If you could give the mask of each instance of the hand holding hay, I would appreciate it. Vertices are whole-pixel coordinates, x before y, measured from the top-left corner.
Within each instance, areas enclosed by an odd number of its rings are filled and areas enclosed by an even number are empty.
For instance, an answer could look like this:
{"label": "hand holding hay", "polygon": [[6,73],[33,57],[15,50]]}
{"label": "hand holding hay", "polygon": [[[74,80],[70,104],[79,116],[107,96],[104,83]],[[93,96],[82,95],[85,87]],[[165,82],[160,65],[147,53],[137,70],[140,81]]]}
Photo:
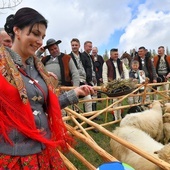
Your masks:
{"label": "hand holding hay", "polygon": [[124,80],[119,79],[118,80],[114,80],[109,82],[106,84],[102,86],[102,91],[108,94],[115,94],[115,95],[119,93],[123,95],[125,93],[129,91],[129,92],[133,90],[136,86],[137,82],[132,81],[132,79],[122,79]]}

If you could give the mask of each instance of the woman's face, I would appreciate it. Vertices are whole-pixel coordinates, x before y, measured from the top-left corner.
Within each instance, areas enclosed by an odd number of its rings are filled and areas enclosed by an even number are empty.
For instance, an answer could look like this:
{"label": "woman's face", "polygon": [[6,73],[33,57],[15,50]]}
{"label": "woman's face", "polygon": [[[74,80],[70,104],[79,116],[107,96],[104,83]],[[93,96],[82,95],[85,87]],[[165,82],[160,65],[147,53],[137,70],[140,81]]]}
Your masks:
{"label": "woman's face", "polygon": [[34,55],[38,48],[42,46],[44,37],[45,37],[46,28],[45,25],[41,24],[35,24],[30,31],[30,26],[26,27],[25,28],[21,30],[21,29],[15,27],[14,30],[15,34],[15,38],[13,46],[17,53],[23,58],[27,58]]}

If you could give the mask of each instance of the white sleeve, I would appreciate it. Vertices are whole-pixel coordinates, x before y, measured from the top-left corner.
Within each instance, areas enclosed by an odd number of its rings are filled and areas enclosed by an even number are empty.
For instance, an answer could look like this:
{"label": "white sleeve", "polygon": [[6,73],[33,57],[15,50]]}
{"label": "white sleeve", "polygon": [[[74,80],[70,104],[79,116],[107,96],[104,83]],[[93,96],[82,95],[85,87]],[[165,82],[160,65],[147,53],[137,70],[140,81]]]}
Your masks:
{"label": "white sleeve", "polygon": [[102,78],[103,76],[103,82],[105,85],[108,81],[108,70],[106,62],[104,62],[103,67]]}
{"label": "white sleeve", "polygon": [[124,79],[129,79],[129,71],[124,64],[123,62],[122,64],[124,76]]}

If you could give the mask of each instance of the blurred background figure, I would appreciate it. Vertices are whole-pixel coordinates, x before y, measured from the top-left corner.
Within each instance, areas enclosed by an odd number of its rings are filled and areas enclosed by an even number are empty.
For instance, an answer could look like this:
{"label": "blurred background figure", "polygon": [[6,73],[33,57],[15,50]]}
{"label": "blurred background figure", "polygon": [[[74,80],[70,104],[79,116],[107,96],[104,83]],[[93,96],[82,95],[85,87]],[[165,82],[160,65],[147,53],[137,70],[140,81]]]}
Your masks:
{"label": "blurred background figure", "polygon": [[[88,59],[88,58],[82,56],[82,55],[79,50],[80,48],[80,42],[77,38],[73,38],[70,43],[71,43],[71,48],[72,50],[70,54],[69,54],[72,58],[75,65],[77,69],[79,74],[79,78],[80,86],[87,84],[86,77],[86,71],[85,71],[88,66],[87,65],[89,60]],[[84,105],[84,111],[87,112],[91,112],[92,110],[92,103],[91,101],[89,102],[85,102]],[[85,100],[90,100],[92,99],[90,94],[84,97],[82,98]],[[89,64],[89,68],[91,68],[90,62]],[[76,110],[75,107],[74,110]]]}
{"label": "blurred background figure", "polygon": [[131,54],[131,57],[132,59],[136,57],[138,54],[138,53],[134,47]]}
{"label": "blurred background figure", "polygon": [[[83,56],[82,58],[85,62],[86,60],[86,64],[84,68],[85,68],[86,76],[86,80],[87,84],[91,86],[95,86],[97,85],[96,74],[94,62],[91,55],[90,56],[92,49],[92,42],[90,41],[85,41],[84,44],[84,52],[80,54]],[[97,110],[97,105],[96,100],[94,100],[91,104],[91,111],[93,111]],[[97,97],[97,92],[90,97],[93,99],[96,99]],[[95,120],[99,120],[98,116],[97,118],[96,116]],[[95,129],[93,131],[95,132],[99,132]],[[89,103],[90,105],[90,102]]]}
{"label": "blurred background figure", "polygon": [[[153,58],[155,69],[156,67],[156,72],[159,78],[161,78],[161,82],[167,82],[169,77],[170,77],[170,56],[165,55],[165,51],[164,46],[159,46],[158,49],[158,55]],[[166,92],[169,88],[169,84],[163,84],[162,86],[163,90],[166,90]],[[157,90],[160,91],[161,86],[159,86],[158,85]],[[157,96],[156,99],[158,99],[158,96],[156,95]],[[167,94],[168,96],[168,93]]]}
{"label": "blurred background figure", "polygon": [[[139,62],[139,70],[143,70],[145,73],[146,78],[148,78],[150,83],[157,83],[157,77],[155,68],[152,59],[151,61],[151,57],[146,56],[146,48],[144,46],[140,46],[142,47],[139,47],[138,52],[138,56],[133,59],[136,60]],[[146,102],[150,102],[150,95],[146,95]],[[147,87],[146,90],[148,92],[152,91],[151,90],[151,89]]]}
{"label": "blurred background figure", "polygon": [[[93,47],[92,50],[92,58],[94,62],[95,72],[96,72],[97,86],[100,86],[103,81],[102,76],[102,69],[104,61],[103,57],[100,55],[98,55],[98,49],[97,47]],[[99,98],[101,98],[101,93],[98,93],[97,96]]]}
{"label": "blurred background figure", "polygon": [[[92,49],[92,43],[91,41],[88,41],[84,42],[84,52],[82,53],[83,59],[84,60],[86,60],[86,64],[85,68],[86,74],[86,78],[87,84],[91,86],[95,86],[97,85],[96,72],[94,62],[91,55],[90,56]],[[95,111],[97,106],[96,103],[96,101],[93,101],[92,104],[92,111]],[[97,91],[96,94],[91,97],[93,98],[97,98]]]}
{"label": "blurred background figure", "polygon": [[4,29],[1,29],[0,32],[0,44],[5,45],[3,46],[11,48],[12,46],[12,39],[11,38]]}

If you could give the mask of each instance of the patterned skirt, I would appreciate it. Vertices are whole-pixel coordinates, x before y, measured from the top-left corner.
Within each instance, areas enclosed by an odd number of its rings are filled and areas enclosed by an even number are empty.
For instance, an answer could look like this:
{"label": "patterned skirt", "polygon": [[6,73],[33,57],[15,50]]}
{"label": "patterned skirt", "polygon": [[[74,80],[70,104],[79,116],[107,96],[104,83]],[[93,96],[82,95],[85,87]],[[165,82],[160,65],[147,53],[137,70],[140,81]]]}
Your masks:
{"label": "patterned skirt", "polygon": [[46,149],[41,152],[41,153],[24,156],[14,156],[2,154],[0,154],[0,170],[67,170],[67,169],[59,154],[57,150],[52,152],[50,152]]}

